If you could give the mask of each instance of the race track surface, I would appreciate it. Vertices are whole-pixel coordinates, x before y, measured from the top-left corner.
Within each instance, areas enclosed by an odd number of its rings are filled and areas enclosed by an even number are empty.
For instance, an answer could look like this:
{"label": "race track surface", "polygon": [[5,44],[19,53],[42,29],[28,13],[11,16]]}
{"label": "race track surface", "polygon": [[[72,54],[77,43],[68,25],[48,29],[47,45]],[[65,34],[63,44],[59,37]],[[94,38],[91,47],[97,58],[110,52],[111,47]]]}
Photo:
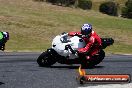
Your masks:
{"label": "race track surface", "polygon": [[[14,53],[16,52],[10,53],[4,52],[0,52],[0,88],[73,88],[82,87],[82,85],[79,85],[76,80],[76,78],[78,75],[78,69],[79,65],[71,65],[59,64],[57,63],[53,66],[49,68],[43,67],[39,67],[36,61],[38,56],[41,54],[39,53]],[[111,56],[106,56],[102,63],[101,63],[94,68],[88,69],[86,69],[87,74],[128,74],[132,75],[132,55],[109,55]],[[88,86],[92,86],[99,85],[101,84],[86,84],[85,87]]]}

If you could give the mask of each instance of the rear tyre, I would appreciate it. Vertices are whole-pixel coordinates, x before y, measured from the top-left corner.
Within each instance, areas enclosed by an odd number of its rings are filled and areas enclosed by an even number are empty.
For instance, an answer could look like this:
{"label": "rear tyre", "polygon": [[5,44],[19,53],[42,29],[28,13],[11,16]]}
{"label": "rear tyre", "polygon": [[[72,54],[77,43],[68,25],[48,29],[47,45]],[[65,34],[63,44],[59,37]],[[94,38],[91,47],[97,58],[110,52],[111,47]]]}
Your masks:
{"label": "rear tyre", "polygon": [[81,63],[83,64],[81,64],[83,68],[92,68],[96,65],[100,63],[104,58],[105,56],[105,52],[103,50],[99,50],[101,51],[97,54],[93,56],[91,60],[86,60],[86,59]]}
{"label": "rear tyre", "polygon": [[93,64],[96,65],[100,63],[101,61],[102,63],[102,59],[103,60],[105,56],[105,52],[103,50],[99,50],[101,51],[96,55],[92,57],[96,60],[93,60]]}
{"label": "rear tyre", "polygon": [[40,67],[48,67],[56,63],[56,61],[49,53],[45,52],[44,52],[38,57],[37,62],[38,63]]}

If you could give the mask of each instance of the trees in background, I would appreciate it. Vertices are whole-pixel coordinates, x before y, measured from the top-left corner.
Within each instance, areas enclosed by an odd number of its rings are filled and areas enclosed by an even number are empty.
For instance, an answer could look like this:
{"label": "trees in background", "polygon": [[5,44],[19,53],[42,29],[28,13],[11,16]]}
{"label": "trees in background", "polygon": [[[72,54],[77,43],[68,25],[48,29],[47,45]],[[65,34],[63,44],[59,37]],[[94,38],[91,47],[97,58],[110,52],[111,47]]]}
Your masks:
{"label": "trees in background", "polygon": [[[49,2],[55,5],[66,6],[72,6],[78,8],[84,9],[85,10],[93,8],[92,7],[92,0],[33,0],[36,1],[44,1]],[[107,14],[113,16],[118,16],[118,12],[119,4],[113,0],[106,0],[105,2],[101,3],[99,7],[99,11],[105,14]],[[125,4],[125,5],[121,10],[121,16],[124,17],[128,18],[132,18],[132,0],[128,0]]]}
{"label": "trees in background", "polygon": [[93,8],[92,7],[92,1],[90,0],[33,0],[36,1],[44,1],[49,2],[55,5],[64,6],[73,6],[77,8],[77,7],[81,8],[85,10]]}
{"label": "trees in background", "polygon": [[122,8],[122,17],[131,18],[132,18],[132,0],[128,0],[125,4],[125,7]]}
{"label": "trees in background", "polygon": [[118,3],[117,3],[113,1],[105,1],[107,2],[103,2],[99,7],[99,11],[105,14],[112,15],[113,16],[117,16],[118,14]]}
{"label": "trees in background", "polygon": [[78,4],[77,7],[79,7],[85,10],[87,9],[91,9],[92,7],[92,1],[90,0],[78,0]]}

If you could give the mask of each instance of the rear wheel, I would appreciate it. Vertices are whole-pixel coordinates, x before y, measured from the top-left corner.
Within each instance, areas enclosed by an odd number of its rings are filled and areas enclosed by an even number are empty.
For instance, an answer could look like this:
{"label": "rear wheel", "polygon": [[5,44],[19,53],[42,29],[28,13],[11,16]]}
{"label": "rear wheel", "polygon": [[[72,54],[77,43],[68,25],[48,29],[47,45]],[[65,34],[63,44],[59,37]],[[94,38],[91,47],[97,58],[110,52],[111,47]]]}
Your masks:
{"label": "rear wheel", "polygon": [[98,64],[103,60],[105,56],[105,52],[103,50],[99,50],[101,51],[97,54],[93,56],[91,60],[86,60],[86,58],[83,62],[82,60],[82,65],[81,63],[82,67],[89,67],[91,67],[89,68],[93,67]]}
{"label": "rear wheel", "polygon": [[98,64],[103,60],[105,56],[105,52],[103,50],[99,50],[101,51],[96,55],[92,57],[96,60],[93,60],[94,65],[97,65]]}
{"label": "rear wheel", "polygon": [[39,65],[39,66],[44,67],[48,67],[56,63],[55,57],[54,59],[49,53],[45,52],[44,52],[38,57],[37,62]]}

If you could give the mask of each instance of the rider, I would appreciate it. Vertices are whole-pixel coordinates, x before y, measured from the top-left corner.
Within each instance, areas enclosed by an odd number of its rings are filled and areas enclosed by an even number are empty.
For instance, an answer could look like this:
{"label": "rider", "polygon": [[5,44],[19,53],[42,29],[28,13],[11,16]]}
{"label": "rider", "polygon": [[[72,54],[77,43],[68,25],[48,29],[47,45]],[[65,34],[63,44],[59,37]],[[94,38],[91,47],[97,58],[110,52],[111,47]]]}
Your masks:
{"label": "rider", "polygon": [[0,40],[9,40],[9,33],[7,32],[1,32],[0,30]]}
{"label": "rider", "polygon": [[100,49],[101,45],[101,38],[97,35],[95,31],[92,30],[92,25],[90,24],[83,24],[83,26],[81,28],[81,32],[69,32],[68,35],[71,36],[81,36],[84,41],[86,42],[86,46],[83,48],[78,49],[77,52],[82,54],[86,54],[85,58],[91,60],[89,59],[93,59],[91,57],[98,53]]}

